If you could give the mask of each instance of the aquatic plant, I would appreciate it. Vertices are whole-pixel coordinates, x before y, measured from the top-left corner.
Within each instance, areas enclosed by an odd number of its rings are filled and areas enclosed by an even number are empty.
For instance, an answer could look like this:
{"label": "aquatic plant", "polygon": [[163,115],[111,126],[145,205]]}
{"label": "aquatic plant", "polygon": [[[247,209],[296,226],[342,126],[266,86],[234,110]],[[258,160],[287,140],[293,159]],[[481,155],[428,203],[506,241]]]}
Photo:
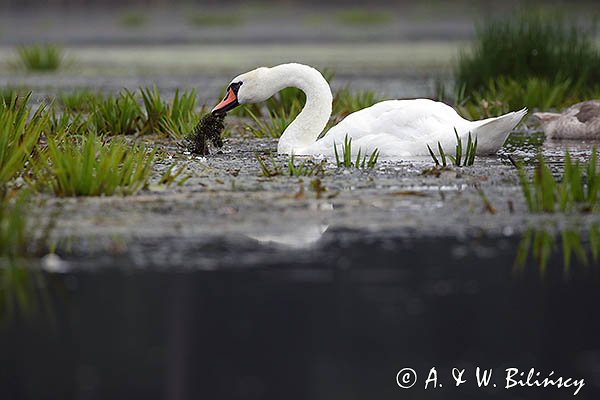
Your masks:
{"label": "aquatic plant", "polygon": [[30,114],[31,110],[28,104],[30,96],[30,93],[20,102],[16,96],[8,103],[0,103],[0,148],[0,191],[4,191],[8,182],[23,174],[30,162],[31,156],[48,121],[48,116],[43,105],[38,108],[30,118]]}
{"label": "aquatic plant", "polygon": [[100,93],[87,89],[79,89],[71,92],[61,92],[58,96],[58,102],[65,110],[75,112],[85,112],[87,113],[92,112],[103,99],[103,97]]}
{"label": "aquatic plant", "polygon": [[220,114],[206,113],[199,121],[191,133],[188,133],[185,138],[185,144],[189,151],[194,154],[205,155],[209,154],[208,146],[210,141],[216,147],[222,147],[223,145],[221,134],[224,129],[224,122],[225,114]]}
{"label": "aquatic plant", "polygon": [[351,9],[338,12],[335,16],[336,21],[343,24],[361,26],[390,24],[393,20],[392,16],[389,12],[381,11],[377,11],[366,8],[362,8],[360,9]]}
{"label": "aquatic plant", "polygon": [[35,44],[33,45],[22,45],[17,47],[17,53],[19,58],[17,64],[31,71],[53,71],[58,69],[63,63],[65,58],[63,48],[55,44]]}
{"label": "aquatic plant", "polygon": [[140,89],[146,115],[146,119],[141,129],[140,133],[147,133],[166,134],[176,140],[182,140],[184,136],[190,133],[199,122],[199,116],[196,110],[197,95],[195,90],[186,90],[181,93],[177,88],[173,100],[169,103],[162,99],[155,85],[152,88]]}
{"label": "aquatic plant", "polygon": [[78,112],[65,111],[61,113],[57,112],[52,108],[48,115],[49,116],[47,125],[45,129],[46,135],[52,135],[55,137],[62,137],[68,134],[76,134],[85,135],[90,129],[90,120],[82,114]]}
{"label": "aquatic plant", "polygon": [[364,169],[373,169],[377,163],[380,152],[378,148],[374,149],[370,155],[365,154],[361,154],[362,150],[360,147],[358,151],[353,163],[352,150],[352,139],[346,134],[342,146],[342,151],[341,158],[336,144],[334,141],[334,153],[336,160],[336,164],[338,168],[342,167],[349,168],[354,167]]}
{"label": "aquatic plant", "polygon": [[59,143],[52,138],[48,138],[47,154],[45,159],[47,176],[51,187],[55,194],[62,197],[111,195],[115,194],[130,195],[135,193],[146,186],[151,173],[156,150],[149,151],[142,145],[134,145],[121,140],[113,140],[104,144],[99,137],[91,133],[82,138],[73,138]]}
{"label": "aquatic plant", "polygon": [[158,133],[160,129],[159,126],[161,122],[165,117],[167,112],[167,106],[165,101],[161,97],[156,86],[154,85],[150,88],[140,89],[142,99],[146,114],[146,120],[142,129],[142,132],[146,133],[150,132],[154,133]]}
{"label": "aquatic plant", "polygon": [[[324,163],[322,162],[315,163],[315,162],[304,159],[300,164],[296,165],[295,156],[292,154],[289,159],[285,168],[277,164],[277,161],[270,151],[268,159],[264,159],[255,152],[255,156],[259,164],[261,171],[261,175],[266,177],[281,176],[293,176],[297,177],[302,176],[311,176],[324,175]],[[269,161],[271,165],[266,165]]]}
{"label": "aquatic plant", "polygon": [[27,95],[22,93],[22,90],[12,87],[2,87],[0,90],[0,103],[7,105],[12,104],[16,104],[14,105],[20,104],[19,99]]}
{"label": "aquatic plant", "polygon": [[597,170],[597,151],[594,145],[589,161],[582,165],[577,161],[572,161],[569,151],[565,153],[562,178],[555,179],[541,152],[537,158],[537,163],[531,181],[529,179],[522,163],[514,163],[517,168],[522,191],[529,211],[535,213],[548,213],[578,211],[583,212],[593,212],[598,209],[600,184],[600,174]]}
{"label": "aquatic plant", "polygon": [[[476,27],[476,38],[471,50],[461,54],[455,73],[455,81],[458,87],[464,85],[467,93],[484,90],[489,83],[503,77],[509,77],[522,85],[532,78],[548,82],[561,82],[574,77],[578,80],[570,82],[570,91],[596,86],[600,79],[600,53],[595,43],[595,27],[584,29],[582,24],[563,15],[537,11],[523,11],[486,21]],[[525,106],[520,104],[516,109]]]}
{"label": "aquatic plant", "polygon": [[141,109],[134,95],[130,91],[126,90],[119,93],[116,97],[110,96],[98,103],[91,119],[95,128],[98,133],[111,135],[118,134],[132,134],[138,132],[141,128],[144,117]]}
{"label": "aquatic plant", "polygon": [[[165,134],[176,140],[180,140],[193,131],[196,126],[200,123],[200,116],[205,108],[196,112],[197,104],[197,95],[194,89],[182,91],[181,95],[178,88],[171,103],[167,105],[166,113],[163,118],[159,123],[160,131]],[[224,125],[220,132],[224,131]]]}
{"label": "aquatic plant", "polygon": [[438,150],[441,161],[440,162],[431,148],[427,145],[428,150],[436,167],[448,167],[447,159],[450,160],[453,165],[457,167],[472,166],[475,161],[477,146],[477,138],[473,141],[470,132],[468,135],[467,145],[464,154],[464,159],[463,156],[463,146],[462,141],[455,128],[454,130],[457,142],[454,156],[446,154],[442,147],[440,142],[438,142]]}

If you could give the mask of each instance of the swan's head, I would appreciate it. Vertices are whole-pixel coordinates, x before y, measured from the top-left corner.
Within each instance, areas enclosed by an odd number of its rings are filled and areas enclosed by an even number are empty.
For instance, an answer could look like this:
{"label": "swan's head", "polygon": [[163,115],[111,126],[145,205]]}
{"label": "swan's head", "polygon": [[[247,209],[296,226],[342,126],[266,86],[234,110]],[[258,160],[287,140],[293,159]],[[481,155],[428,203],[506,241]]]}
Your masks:
{"label": "swan's head", "polygon": [[240,75],[233,79],[228,87],[224,98],[212,111],[213,114],[222,114],[227,112],[241,104],[245,104],[263,102],[273,95],[274,91],[272,85],[269,85],[268,72],[269,74],[269,68],[262,67]]}

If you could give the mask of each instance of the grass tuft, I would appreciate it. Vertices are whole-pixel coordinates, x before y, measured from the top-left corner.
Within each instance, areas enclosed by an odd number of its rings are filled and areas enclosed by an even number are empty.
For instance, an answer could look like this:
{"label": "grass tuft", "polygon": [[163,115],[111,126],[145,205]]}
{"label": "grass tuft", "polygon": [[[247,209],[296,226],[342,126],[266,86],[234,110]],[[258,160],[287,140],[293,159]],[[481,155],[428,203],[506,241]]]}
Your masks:
{"label": "grass tuft", "polygon": [[363,169],[372,169],[376,166],[380,153],[379,149],[375,149],[370,155],[365,154],[361,154],[362,150],[360,147],[354,160],[352,156],[352,138],[345,134],[344,142],[342,145],[342,151],[341,158],[336,144],[334,141],[334,153],[336,160],[336,164],[338,168],[342,167],[349,168],[353,167]]}
{"label": "grass tuft", "polygon": [[428,151],[434,162],[436,167],[446,168],[448,164],[446,159],[449,159],[454,166],[458,167],[471,166],[474,164],[477,150],[477,138],[473,141],[470,133],[469,132],[466,148],[463,155],[463,146],[462,141],[455,128],[454,130],[457,143],[455,148],[455,152],[454,156],[446,154],[442,147],[440,142],[438,142],[438,153],[440,157],[439,161],[431,147],[427,144]]}
{"label": "grass tuft", "polygon": [[0,190],[4,192],[8,183],[23,174],[25,169],[30,165],[31,157],[43,131],[48,122],[48,116],[43,105],[38,108],[30,118],[30,113],[31,109],[28,105],[30,93],[21,101],[15,96],[9,103],[0,103]]}
{"label": "grass tuft", "polygon": [[63,92],[58,95],[58,100],[63,109],[74,112],[83,112],[88,113],[92,112],[103,99],[103,97],[100,93],[92,91],[88,89],[82,89],[70,92]]}
{"label": "grass tuft", "polygon": [[153,165],[156,150],[148,152],[144,146],[132,145],[123,141],[115,140],[104,144],[94,133],[78,140],[74,139],[60,143],[51,138],[48,139],[46,163],[48,178],[55,195],[62,197],[111,195],[115,194],[130,195],[135,193],[147,185]]}
{"label": "grass tuft", "polygon": [[95,128],[98,133],[111,135],[118,134],[133,134],[140,131],[144,117],[141,109],[134,95],[130,91],[126,90],[120,93],[116,97],[110,96],[98,104],[92,116],[92,121]]}
{"label": "grass tuft", "polygon": [[18,63],[21,66],[30,71],[54,71],[58,69],[63,65],[65,57],[63,48],[55,44],[36,44],[32,45],[22,45],[17,47]]}

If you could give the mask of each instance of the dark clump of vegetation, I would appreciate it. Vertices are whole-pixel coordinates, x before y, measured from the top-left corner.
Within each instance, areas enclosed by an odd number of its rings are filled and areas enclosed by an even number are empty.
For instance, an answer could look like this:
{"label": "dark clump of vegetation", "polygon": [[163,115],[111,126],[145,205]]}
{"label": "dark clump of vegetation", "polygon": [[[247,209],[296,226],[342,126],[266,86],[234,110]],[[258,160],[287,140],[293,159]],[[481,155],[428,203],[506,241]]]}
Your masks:
{"label": "dark clump of vegetation", "polygon": [[576,23],[561,15],[544,12],[529,11],[489,21],[477,27],[475,46],[471,52],[462,54],[456,73],[456,81],[459,87],[464,85],[467,92],[485,89],[489,82],[501,77],[510,78],[522,84],[531,78],[545,79],[549,81],[564,80],[576,77],[577,81],[572,82],[572,87],[588,87],[596,85],[600,82],[600,53],[595,44],[595,26],[586,30]]}
{"label": "dark clump of vegetation", "polygon": [[194,154],[206,155],[210,153],[208,148],[209,140],[216,147],[222,147],[223,145],[221,134],[225,128],[224,123],[225,114],[218,114],[208,113],[201,118],[194,130],[187,138],[188,149]]}

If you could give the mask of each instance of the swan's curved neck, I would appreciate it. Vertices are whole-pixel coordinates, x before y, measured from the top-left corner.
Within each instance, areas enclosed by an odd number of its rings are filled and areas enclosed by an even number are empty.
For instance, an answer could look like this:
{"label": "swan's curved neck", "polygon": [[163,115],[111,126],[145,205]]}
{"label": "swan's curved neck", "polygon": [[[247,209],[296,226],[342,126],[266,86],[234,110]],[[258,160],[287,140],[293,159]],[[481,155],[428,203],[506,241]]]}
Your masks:
{"label": "swan's curved neck", "polygon": [[306,103],[302,111],[283,133],[278,144],[278,152],[285,154],[301,154],[303,149],[314,143],[327,124],[332,112],[332,101],[333,97],[329,85],[320,72],[309,66],[298,64],[283,64],[270,69],[270,77],[273,82],[277,82],[275,92],[287,87],[297,87],[306,94]]}

